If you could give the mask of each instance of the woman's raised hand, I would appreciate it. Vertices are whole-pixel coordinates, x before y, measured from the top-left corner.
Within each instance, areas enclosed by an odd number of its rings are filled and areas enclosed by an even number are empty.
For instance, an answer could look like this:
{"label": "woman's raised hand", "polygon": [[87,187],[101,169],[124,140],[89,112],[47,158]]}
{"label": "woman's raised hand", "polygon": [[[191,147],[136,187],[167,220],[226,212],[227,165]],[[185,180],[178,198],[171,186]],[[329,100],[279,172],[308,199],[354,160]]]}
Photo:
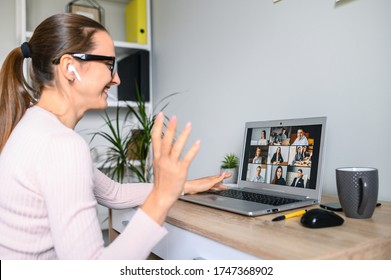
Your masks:
{"label": "woman's raised hand", "polygon": [[186,181],[189,166],[196,155],[200,147],[200,141],[196,141],[186,153],[181,157],[184,148],[191,131],[191,123],[186,124],[176,141],[174,141],[177,125],[177,120],[175,116],[170,119],[168,123],[167,128],[163,137],[164,117],[163,113],[159,113],[156,118],[152,134],[153,159],[154,177],[154,187],[151,193],[141,207],[152,219],[161,224],[163,223],[168,211],[183,191],[184,185]]}

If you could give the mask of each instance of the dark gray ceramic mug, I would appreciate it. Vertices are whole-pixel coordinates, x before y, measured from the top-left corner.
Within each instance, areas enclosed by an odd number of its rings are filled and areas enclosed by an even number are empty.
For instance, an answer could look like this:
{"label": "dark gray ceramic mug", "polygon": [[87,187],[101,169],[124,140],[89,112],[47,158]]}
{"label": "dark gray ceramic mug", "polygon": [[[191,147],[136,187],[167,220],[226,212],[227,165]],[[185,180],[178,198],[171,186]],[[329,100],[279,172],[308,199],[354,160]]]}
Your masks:
{"label": "dark gray ceramic mug", "polygon": [[371,218],[377,203],[378,195],[378,171],[376,168],[360,167],[350,167],[348,168],[340,168],[336,169],[336,178],[338,197],[343,210],[347,217],[356,218]]}

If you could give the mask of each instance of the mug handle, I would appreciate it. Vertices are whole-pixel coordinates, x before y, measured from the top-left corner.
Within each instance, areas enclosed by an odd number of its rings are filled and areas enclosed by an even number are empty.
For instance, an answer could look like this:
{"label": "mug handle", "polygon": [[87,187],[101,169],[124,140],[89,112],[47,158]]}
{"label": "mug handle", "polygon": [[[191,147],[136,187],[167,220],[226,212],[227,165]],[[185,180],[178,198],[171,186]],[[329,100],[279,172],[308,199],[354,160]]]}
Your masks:
{"label": "mug handle", "polygon": [[361,191],[361,200],[359,204],[358,214],[361,215],[363,214],[368,202],[369,194],[369,188],[364,176],[359,178],[359,184],[361,188],[360,193]]}

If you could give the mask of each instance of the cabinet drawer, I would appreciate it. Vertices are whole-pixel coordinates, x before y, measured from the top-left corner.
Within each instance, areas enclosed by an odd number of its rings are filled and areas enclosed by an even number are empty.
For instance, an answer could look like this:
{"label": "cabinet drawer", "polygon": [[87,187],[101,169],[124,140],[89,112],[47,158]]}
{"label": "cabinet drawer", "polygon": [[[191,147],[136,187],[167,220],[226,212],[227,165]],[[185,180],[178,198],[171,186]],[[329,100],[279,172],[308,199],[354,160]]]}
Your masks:
{"label": "cabinet drawer", "polygon": [[[248,254],[207,238],[167,223],[165,223],[164,227],[168,230],[168,234],[153,248],[152,252],[163,259],[172,260],[188,260],[197,259],[226,260],[235,259],[239,260],[248,259],[259,259],[256,257]],[[113,229],[119,232],[122,232],[129,221],[136,211],[136,209],[128,209],[124,210],[112,210],[113,217],[112,221]]]}

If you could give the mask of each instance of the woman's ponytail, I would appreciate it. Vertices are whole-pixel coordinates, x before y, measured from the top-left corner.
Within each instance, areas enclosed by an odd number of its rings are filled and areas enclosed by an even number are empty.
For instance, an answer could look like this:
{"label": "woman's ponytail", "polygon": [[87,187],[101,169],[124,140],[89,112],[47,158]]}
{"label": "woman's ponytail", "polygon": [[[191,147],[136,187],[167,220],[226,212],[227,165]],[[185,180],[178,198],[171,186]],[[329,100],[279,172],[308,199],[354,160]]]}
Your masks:
{"label": "woman's ponytail", "polygon": [[24,114],[27,109],[35,102],[28,92],[29,87],[24,77],[23,72],[24,52],[28,46],[24,45],[25,49],[23,52],[21,47],[16,48],[8,55],[3,64],[0,73],[0,154],[12,131]]}

